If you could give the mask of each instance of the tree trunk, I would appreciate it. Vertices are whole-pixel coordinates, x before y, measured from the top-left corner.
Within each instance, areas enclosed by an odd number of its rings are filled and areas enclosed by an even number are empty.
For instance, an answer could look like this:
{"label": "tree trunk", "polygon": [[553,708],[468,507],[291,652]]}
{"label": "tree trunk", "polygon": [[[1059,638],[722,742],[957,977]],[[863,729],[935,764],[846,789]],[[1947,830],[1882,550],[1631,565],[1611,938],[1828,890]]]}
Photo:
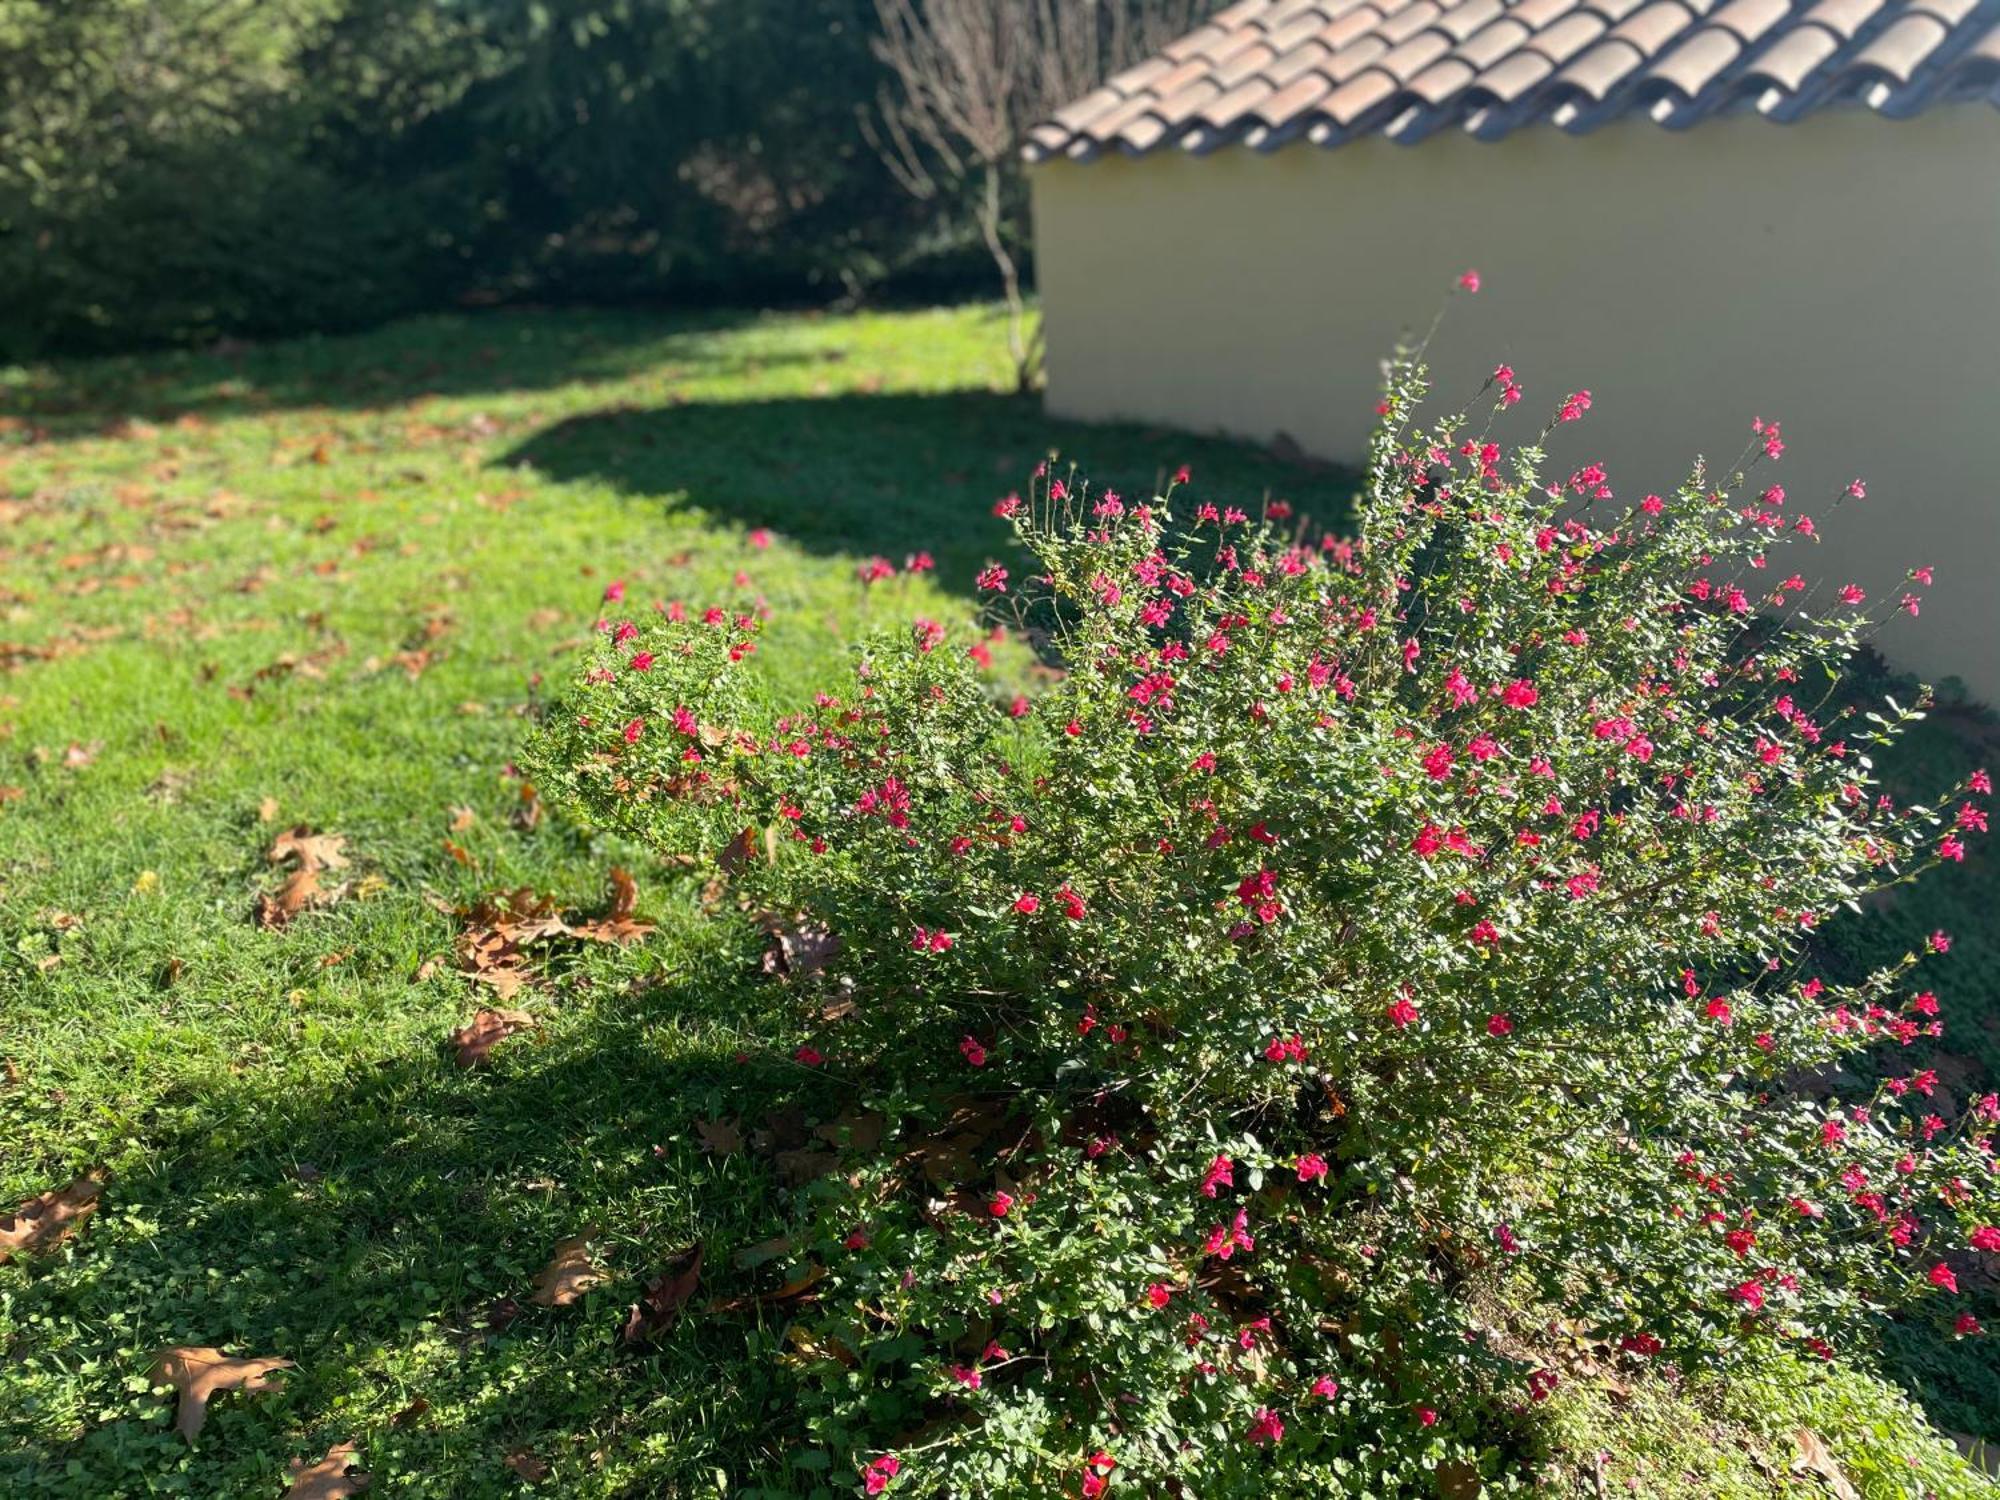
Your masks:
{"label": "tree trunk", "polygon": [[1032,388],[1036,369],[1039,339],[1031,343],[1027,335],[1027,311],[1021,287],[1019,269],[1002,236],[1002,185],[999,163],[989,160],[984,168],[984,193],[979,217],[983,237],[1000,273],[1008,312],[1008,348],[1014,367],[1017,392],[1026,392]]}

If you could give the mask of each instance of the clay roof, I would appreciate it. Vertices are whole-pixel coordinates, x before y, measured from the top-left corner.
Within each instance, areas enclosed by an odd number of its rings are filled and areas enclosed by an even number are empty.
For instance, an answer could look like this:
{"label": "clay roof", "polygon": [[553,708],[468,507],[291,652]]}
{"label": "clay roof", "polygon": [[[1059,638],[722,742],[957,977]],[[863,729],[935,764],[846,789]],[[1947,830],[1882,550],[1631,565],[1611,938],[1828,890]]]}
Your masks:
{"label": "clay roof", "polygon": [[1751,111],[1785,122],[1831,106],[1852,105],[1903,118],[1942,101],[1981,99],[2000,107],[2000,0],[1238,0],[1191,33],[1031,130],[1026,158],[1087,160],[1110,150],[1136,155],[1172,147],[1200,153],[1238,142],[1264,152],[1302,138],[1327,147],[1370,134],[1410,143],[1451,125],[1488,140],[1543,120],[1575,134],[1623,116],[1643,116],[1674,129],[1723,113]]}

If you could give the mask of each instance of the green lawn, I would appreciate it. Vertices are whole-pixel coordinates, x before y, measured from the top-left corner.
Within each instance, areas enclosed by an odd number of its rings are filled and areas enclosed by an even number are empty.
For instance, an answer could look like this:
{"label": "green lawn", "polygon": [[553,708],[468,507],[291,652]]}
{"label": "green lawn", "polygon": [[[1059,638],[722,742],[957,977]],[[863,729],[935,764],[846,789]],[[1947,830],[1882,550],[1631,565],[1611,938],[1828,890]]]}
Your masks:
{"label": "green lawn", "polygon": [[[708,871],[662,864],[531,807],[510,764],[551,681],[563,677],[614,579],[632,607],[761,595],[772,614],[759,662],[774,693],[809,692],[868,622],[968,612],[972,572],[1004,543],[989,507],[1054,446],[1115,488],[1141,491],[1185,461],[1200,493],[1252,506],[1268,495],[1335,519],[1350,481],[1214,439],[1048,422],[1035,402],[1008,395],[1000,318],[976,309],[855,317],[526,314],[426,320],[351,339],[46,368],[0,375],[0,749],[0,1210],[94,1168],[108,1179],[97,1214],[63,1247],[0,1271],[0,1494],[278,1496],[287,1463],[353,1441],[380,1494],[510,1495],[545,1467],[542,1492],[578,1496],[814,1494],[825,1458],[796,1446],[783,1401],[783,1307],[714,1309],[783,1282],[783,1253],[742,1255],[786,1229],[789,1192],[760,1155],[705,1152],[695,1120],[799,1108],[810,1125],[843,1108],[834,1082],[795,1066],[754,936],[703,906]],[[1587,1454],[1612,1441],[1611,1493],[1785,1493],[1795,1423],[1868,1428],[1827,1434],[1868,1494],[1983,1491],[1874,1384],[1704,1405],[1661,1387],[1630,1403],[1578,1378],[1550,1426],[1553,1492],[1591,1494]],[[653,933],[637,945],[553,944],[515,1000],[539,1021],[478,1071],[455,1068],[446,1035],[493,998],[454,962],[458,906],[524,884],[595,912],[613,865],[632,870]],[[192,1448],[146,1377],[154,1351],[181,1344],[298,1361],[280,1390],[221,1396]],[[285,879],[265,852],[297,823],[344,836],[348,864],[321,877],[333,902],[275,930],[257,923],[257,899]],[[644,1280],[695,1240],[708,1252],[695,1312],[648,1354],[615,1337]],[[1935,904],[1898,910],[1885,937],[1955,924],[1971,974],[1995,971],[1983,864]],[[532,1306],[533,1280],[559,1241],[589,1231],[607,1282],[568,1308]],[[1917,1371],[1951,1424],[2000,1426],[1977,1364]],[[924,550],[937,570],[868,587],[857,568]],[[1919,750],[1940,767],[1972,753],[1966,733],[1939,728]],[[1000,651],[995,691],[1025,658]],[[1966,1049],[1990,1067],[1993,1033]]]}

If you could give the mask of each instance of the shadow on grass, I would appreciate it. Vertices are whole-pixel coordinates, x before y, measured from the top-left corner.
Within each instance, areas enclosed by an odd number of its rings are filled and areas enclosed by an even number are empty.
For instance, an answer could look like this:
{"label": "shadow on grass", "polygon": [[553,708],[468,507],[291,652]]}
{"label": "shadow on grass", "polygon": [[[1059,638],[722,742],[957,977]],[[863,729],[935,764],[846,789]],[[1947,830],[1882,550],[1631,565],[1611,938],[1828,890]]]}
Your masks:
{"label": "shadow on grass", "polygon": [[[91,1357],[108,1354],[107,1321],[119,1330],[91,1407],[60,1437],[10,1438],[7,1429],[38,1417],[23,1411],[0,1423],[0,1492],[100,1495],[146,1492],[176,1469],[197,1494],[275,1493],[276,1451],[315,1458],[334,1442],[353,1441],[379,1484],[397,1493],[499,1496],[520,1490],[507,1455],[525,1452],[552,1466],[555,1492],[647,1496],[701,1492],[727,1472],[731,1493],[784,1467],[801,1434],[777,1393],[776,1335],[785,1313],[709,1311],[710,1302],[781,1285],[787,1260],[739,1269],[734,1254],[809,1219],[808,1190],[782,1188],[762,1156],[704,1152],[694,1119],[740,1114],[746,1132],[771,1109],[801,1108],[808,1128],[852,1106],[852,1083],[796,1066],[747,1037],[776,1028],[786,992],[733,962],[708,966],[701,981],[607,984],[580,968],[559,981],[541,1031],[504,1042],[488,1069],[458,1070],[442,1040],[310,1089],[246,1089],[208,1102],[200,1125],[112,1183],[101,1219],[18,1300],[40,1326],[79,1329]],[[282,1393],[221,1399],[192,1454],[127,1379],[144,1372],[150,1350],[183,1343],[296,1359]],[[698,1239],[709,1248],[702,1286],[685,1319],[649,1352],[618,1343],[625,1308],[676,1250]],[[595,1257],[613,1279],[572,1307],[532,1306],[533,1280],[559,1241],[595,1229]],[[19,1329],[10,1355],[33,1358],[42,1339]]]}
{"label": "shadow on grass", "polygon": [[182,417],[226,417],[298,409],[366,410],[430,397],[449,398],[543,390],[578,382],[617,382],[645,373],[664,379],[743,375],[792,364],[840,363],[840,351],[746,350],[727,336],[764,316],[748,308],[639,313],[566,309],[432,315],[354,334],[315,336],[256,344],[225,341],[210,348],[64,360],[20,368],[0,391],[27,425],[54,439],[93,435],[126,418],[165,424]]}
{"label": "shadow on grass", "polygon": [[556,480],[600,483],[726,524],[773,528],[812,552],[850,557],[880,554],[899,564],[919,550],[934,556],[944,585],[970,593],[973,573],[983,562],[1002,556],[1009,529],[991,513],[996,499],[1024,487],[1033,468],[1056,452],[1060,471],[1073,462],[1095,492],[1108,488],[1130,497],[1151,497],[1183,463],[1194,473],[1186,494],[1259,513],[1265,502],[1282,499],[1326,529],[1342,531],[1351,519],[1355,477],[1341,468],[1286,462],[1253,444],[1130,424],[1086,424],[1050,418],[1035,397],[958,391],[944,394],[888,394],[669,405],[592,413],[557,423],[515,450],[508,459]]}

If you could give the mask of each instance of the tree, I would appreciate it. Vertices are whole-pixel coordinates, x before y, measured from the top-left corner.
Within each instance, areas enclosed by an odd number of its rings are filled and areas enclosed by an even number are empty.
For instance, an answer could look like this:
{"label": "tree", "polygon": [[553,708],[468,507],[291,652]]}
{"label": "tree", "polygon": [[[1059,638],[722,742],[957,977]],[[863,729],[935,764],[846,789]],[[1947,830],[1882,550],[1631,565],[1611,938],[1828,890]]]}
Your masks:
{"label": "tree", "polygon": [[1207,8],[1200,0],[901,0],[875,0],[882,29],[875,53],[894,76],[878,98],[876,121],[863,114],[864,126],[899,182],[920,200],[939,196],[948,185],[976,188],[975,210],[980,232],[1000,274],[1009,313],[1009,347],[1020,387],[1030,384],[1039,358],[1039,333],[1029,335],[1018,260],[1013,246],[1020,199],[1019,147],[1026,129],[1186,31]]}

